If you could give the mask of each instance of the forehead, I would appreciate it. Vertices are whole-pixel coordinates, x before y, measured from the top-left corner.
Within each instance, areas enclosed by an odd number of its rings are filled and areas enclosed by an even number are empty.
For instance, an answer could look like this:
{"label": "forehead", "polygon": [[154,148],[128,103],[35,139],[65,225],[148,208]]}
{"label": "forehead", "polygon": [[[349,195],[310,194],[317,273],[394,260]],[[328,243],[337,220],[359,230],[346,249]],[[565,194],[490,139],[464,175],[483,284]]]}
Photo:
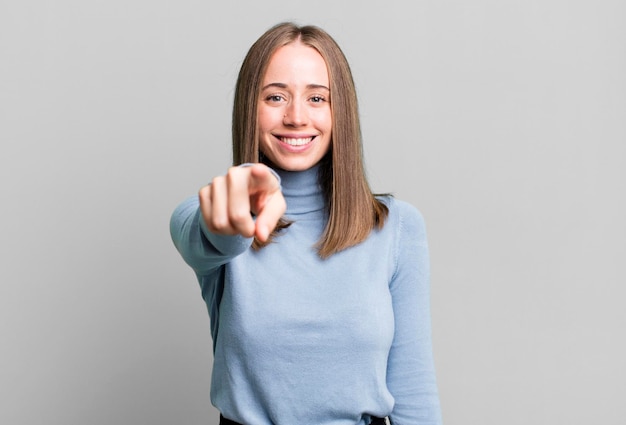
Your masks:
{"label": "forehead", "polygon": [[281,47],[276,50],[270,59],[267,69],[264,76],[264,83],[281,82],[285,83],[301,81],[307,84],[322,84],[327,85],[329,81],[328,71],[326,63],[323,58],[317,50],[297,41]]}

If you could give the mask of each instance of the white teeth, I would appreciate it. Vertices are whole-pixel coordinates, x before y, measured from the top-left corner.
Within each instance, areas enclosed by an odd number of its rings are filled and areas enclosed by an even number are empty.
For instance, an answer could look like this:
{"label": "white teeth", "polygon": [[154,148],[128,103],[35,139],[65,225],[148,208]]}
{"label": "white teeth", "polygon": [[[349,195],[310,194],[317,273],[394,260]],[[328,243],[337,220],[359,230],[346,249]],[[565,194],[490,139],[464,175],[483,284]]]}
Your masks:
{"label": "white teeth", "polygon": [[306,138],[280,138],[283,142],[293,146],[299,146],[304,145],[312,141],[313,137],[310,137]]}

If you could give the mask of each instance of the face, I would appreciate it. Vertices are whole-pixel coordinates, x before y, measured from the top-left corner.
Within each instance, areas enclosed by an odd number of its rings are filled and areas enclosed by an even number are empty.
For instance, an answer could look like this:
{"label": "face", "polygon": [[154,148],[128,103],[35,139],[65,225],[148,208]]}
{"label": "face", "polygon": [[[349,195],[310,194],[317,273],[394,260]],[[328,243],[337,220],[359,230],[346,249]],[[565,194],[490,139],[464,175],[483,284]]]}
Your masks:
{"label": "face", "polygon": [[276,166],[287,171],[300,171],[308,169],[317,164],[328,151],[331,141],[332,121],[330,103],[330,87],[327,66],[321,55],[314,49],[296,41],[278,49],[271,58],[262,82],[262,87],[258,105],[257,120],[259,132],[259,145],[261,152]]}

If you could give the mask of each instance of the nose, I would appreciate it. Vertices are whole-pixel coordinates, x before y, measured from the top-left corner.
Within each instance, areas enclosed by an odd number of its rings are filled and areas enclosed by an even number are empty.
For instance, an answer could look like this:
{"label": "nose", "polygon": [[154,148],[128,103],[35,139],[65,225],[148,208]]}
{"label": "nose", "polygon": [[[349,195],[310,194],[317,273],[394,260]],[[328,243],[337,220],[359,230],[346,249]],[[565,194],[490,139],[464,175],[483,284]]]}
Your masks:
{"label": "nose", "polygon": [[283,123],[287,126],[292,126],[296,127],[303,126],[308,124],[308,115],[305,106],[300,102],[294,100],[288,104],[284,112]]}

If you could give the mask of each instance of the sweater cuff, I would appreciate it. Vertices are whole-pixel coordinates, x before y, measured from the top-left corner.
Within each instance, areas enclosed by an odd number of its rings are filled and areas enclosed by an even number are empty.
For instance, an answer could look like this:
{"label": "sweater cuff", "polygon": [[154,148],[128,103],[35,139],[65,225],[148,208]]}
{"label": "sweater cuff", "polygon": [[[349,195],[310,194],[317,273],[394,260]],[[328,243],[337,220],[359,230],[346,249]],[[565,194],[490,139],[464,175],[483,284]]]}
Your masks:
{"label": "sweater cuff", "polygon": [[201,215],[200,211],[198,211],[200,215],[199,220],[200,227],[204,236],[217,251],[223,255],[231,257],[237,256],[247,250],[251,245],[254,237],[247,238],[240,235],[220,235],[212,233],[207,227],[205,222]]}

